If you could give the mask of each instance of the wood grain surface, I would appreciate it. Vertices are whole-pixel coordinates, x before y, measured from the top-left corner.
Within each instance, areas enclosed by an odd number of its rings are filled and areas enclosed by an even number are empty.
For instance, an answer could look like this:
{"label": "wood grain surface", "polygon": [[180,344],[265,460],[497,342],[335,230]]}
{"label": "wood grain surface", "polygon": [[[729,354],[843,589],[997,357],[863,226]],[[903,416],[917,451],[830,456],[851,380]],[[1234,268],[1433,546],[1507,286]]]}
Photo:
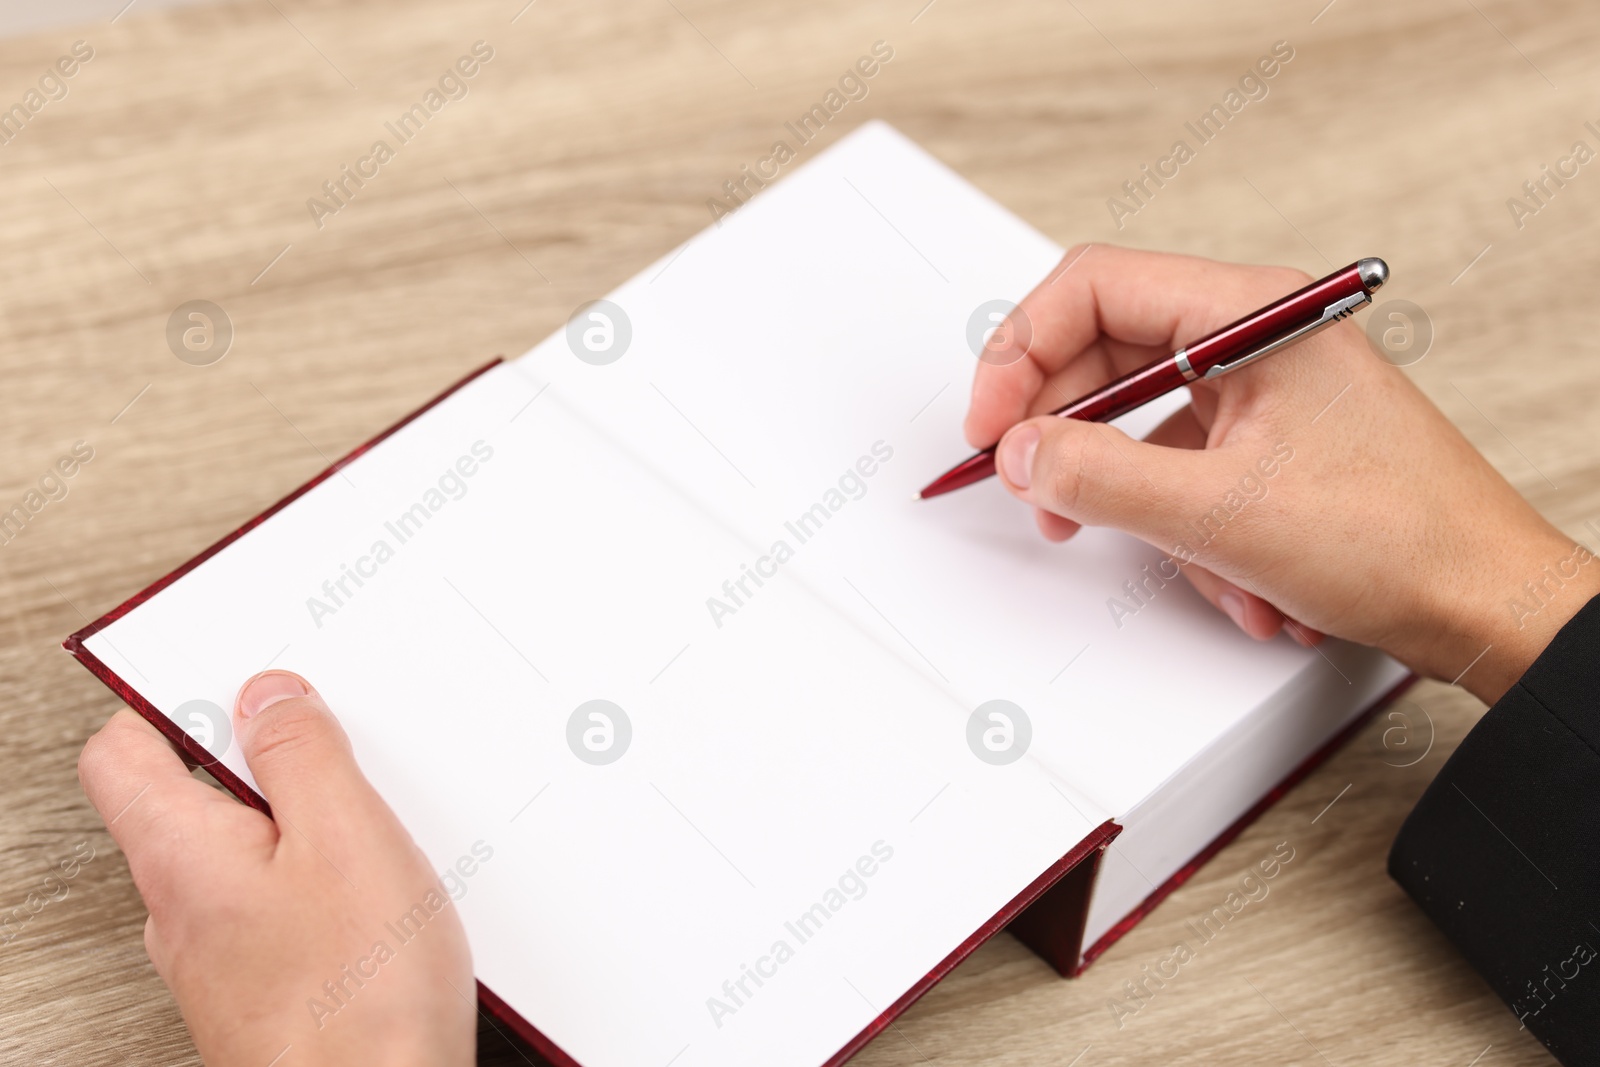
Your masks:
{"label": "wood grain surface", "polygon": [[[18,502],[77,441],[95,457],[0,550],[1,912],[19,908],[80,844],[95,850],[68,888],[0,945],[0,1059],[12,1064],[197,1064],[178,1012],[143,954],[143,909],[123,861],[75,783],[76,753],[117,701],[58,648],[62,637],[182,561],[489,356],[517,353],[710,221],[707,203],[880,39],[895,55],[802,158],[870,117],[884,117],[1061,244],[1094,240],[1325,270],[1368,254],[1387,257],[1395,278],[1385,296],[1421,306],[1437,337],[1410,372],[1503,473],[1564,531],[1594,543],[1600,495],[1595,346],[1600,163],[1591,163],[1519,219],[1506,203],[1583,141],[1600,148],[1600,12],[1590,0],[1413,0],[1233,0],[1043,3],[1018,0],[757,1],[249,0],[147,12],[0,42],[0,109],[20,100],[77,40],[94,54],[0,151],[0,511]],[[1511,1065],[1550,1061],[1383,873],[1400,819],[1483,708],[1458,688],[1429,682],[1299,787],[1076,981],[1062,981],[1009,937],[995,938],[855,1060],[864,1067],[925,1064]],[[305,205],[479,39],[495,58],[320,229]],[[1279,841],[1296,851],[1272,889],[1121,1025],[1109,1005]],[[1281,40],[1294,58],[1144,205],[1116,220],[1107,204]],[[227,357],[203,367],[177,360],[165,339],[172,310],[194,298],[220,304],[236,332]],[[524,1054],[484,1027],[481,1063],[522,1064]]]}

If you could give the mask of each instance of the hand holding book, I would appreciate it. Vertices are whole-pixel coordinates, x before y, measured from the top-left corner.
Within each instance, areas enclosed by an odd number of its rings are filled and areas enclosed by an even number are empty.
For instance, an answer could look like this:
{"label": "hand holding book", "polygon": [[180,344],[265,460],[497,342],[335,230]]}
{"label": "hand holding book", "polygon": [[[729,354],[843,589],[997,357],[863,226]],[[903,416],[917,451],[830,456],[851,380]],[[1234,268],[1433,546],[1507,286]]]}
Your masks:
{"label": "hand holding book", "polygon": [[[460,873],[441,879],[358,767],[344,731],[320,696],[295,674],[271,670],[251,679],[240,693],[230,721],[211,724],[213,729],[233,731],[274,814],[249,808],[193,777],[166,740],[134,711],[121,710],[87,743],[78,763],[83,788],[115,838],[150,913],[143,938],[152,963],[173,994],[204,1062],[219,1065],[261,1064],[292,1046],[294,1062],[318,1067],[358,1063],[470,1066],[476,1026],[473,968],[465,935],[452,898],[460,895]],[[461,865],[463,873],[484,856],[481,851]]]}

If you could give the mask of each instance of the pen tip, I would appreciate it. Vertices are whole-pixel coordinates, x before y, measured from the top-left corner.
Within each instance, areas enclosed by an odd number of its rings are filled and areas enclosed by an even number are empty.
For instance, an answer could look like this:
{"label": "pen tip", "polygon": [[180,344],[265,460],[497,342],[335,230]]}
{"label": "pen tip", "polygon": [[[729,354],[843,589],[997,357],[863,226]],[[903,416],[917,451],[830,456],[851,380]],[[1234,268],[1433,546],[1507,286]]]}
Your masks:
{"label": "pen tip", "polygon": [[920,491],[913,494],[911,499],[914,501],[919,501],[923,499],[922,493]]}

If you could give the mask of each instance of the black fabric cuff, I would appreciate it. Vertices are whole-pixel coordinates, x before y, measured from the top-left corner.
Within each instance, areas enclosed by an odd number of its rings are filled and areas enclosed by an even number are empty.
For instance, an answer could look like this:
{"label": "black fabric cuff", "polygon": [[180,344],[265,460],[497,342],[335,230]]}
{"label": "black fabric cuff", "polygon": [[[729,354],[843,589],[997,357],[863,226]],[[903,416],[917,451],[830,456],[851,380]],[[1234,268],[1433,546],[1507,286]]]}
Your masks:
{"label": "black fabric cuff", "polygon": [[1566,625],[1525,674],[1480,720],[1440,771],[1402,827],[1389,856],[1389,872],[1535,1036],[1566,1066],[1600,1065],[1600,767],[1600,600],[1597,596]]}

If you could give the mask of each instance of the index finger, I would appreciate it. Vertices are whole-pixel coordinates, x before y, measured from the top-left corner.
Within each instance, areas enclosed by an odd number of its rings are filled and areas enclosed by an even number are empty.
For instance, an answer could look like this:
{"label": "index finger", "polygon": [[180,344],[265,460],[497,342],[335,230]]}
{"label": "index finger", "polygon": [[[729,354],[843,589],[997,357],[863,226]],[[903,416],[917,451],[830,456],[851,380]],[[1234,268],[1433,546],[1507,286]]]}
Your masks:
{"label": "index finger", "polygon": [[79,757],[78,769],[81,786],[128,860],[131,871],[143,894],[153,887],[161,871],[174,868],[173,860],[192,861],[196,856],[177,857],[170,853],[184,846],[184,830],[199,827],[197,812],[216,804],[239,809],[235,802],[194,778],[164,737],[150,723],[123,707],[88,741]]}
{"label": "index finger", "polygon": [[[1084,245],[1069,251],[1055,270],[1026,297],[1012,315],[1025,318],[1029,339],[1024,357],[1004,366],[981,361],[975,374],[966,428],[967,438],[977,447],[993,443],[1010,427],[1028,416],[1030,402],[1050,380],[1071,400],[1135,366],[1116,366],[1116,353],[1143,360],[1142,351],[1169,352],[1296,288],[1282,268],[1234,265],[1192,256],[1141,251],[1106,245]],[[1091,350],[1112,357],[1095,360],[1082,359]]]}

